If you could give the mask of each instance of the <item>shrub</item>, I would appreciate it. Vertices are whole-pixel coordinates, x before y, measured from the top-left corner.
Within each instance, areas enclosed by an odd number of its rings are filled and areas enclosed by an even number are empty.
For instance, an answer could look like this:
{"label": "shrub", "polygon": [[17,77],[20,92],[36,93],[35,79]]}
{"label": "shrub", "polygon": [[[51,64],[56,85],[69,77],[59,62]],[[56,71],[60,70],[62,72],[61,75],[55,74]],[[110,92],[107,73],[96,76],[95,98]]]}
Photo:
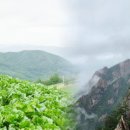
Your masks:
{"label": "shrub", "polygon": [[62,83],[62,78],[59,78],[61,77],[57,74],[54,74],[54,75],[50,77],[50,79],[44,81],[40,80],[36,81],[40,83],[41,83],[45,85],[52,85],[60,83]]}

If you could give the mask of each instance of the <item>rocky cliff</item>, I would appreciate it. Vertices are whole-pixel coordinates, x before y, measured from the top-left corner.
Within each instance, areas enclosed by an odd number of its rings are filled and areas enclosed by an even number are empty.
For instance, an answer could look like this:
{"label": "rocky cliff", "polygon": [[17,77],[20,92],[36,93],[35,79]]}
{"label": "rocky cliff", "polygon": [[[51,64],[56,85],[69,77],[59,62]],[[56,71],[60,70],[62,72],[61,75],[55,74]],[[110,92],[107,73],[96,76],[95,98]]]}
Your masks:
{"label": "rocky cliff", "polygon": [[126,110],[125,114],[123,114],[121,115],[121,119],[120,119],[118,124],[115,130],[130,130],[130,88],[127,95],[128,96],[126,96],[124,101],[127,106],[127,110]]}
{"label": "rocky cliff", "polygon": [[121,118],[118,124],[116,129],[114,130],[130,130],[126,119],[125,120],[123,116],[121,116]]}
{"label": "rocky cliff", "polygon": [[80,108],[78,112],[79,112],[78,121],[79,123],[77,128],[81,130],[94,130],[96,125],[98,125],[105,120],[105,117],[114,109],[115,109],[118,104],[122,101],[128,90],[130,81],[130,61],[129,59],[116,65],[110,68],[106,67],[96,72],[95,73],[92,78],[89,82],[88,84],[91,88],[91,92],[88,94],[81,96],[77,102],[76,107],[79,108]]}

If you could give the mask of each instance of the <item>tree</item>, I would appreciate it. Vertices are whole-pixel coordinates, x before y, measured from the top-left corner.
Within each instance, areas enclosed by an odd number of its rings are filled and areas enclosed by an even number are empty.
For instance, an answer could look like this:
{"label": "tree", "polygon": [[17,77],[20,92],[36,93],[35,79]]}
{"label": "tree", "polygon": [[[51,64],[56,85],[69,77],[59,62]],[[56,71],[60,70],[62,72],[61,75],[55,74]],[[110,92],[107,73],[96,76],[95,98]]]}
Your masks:
{"label": "tree", "polygon": [[57,74],[52,75],[48,80],[41,81],[43,80],[41,80],[36,81],[45,85],[51,85],[55,84],[62,83],[62,78]]}
{"label": "tree", "polygon": [[128,110],[128,106],[126,104],[122,104],[124,105],[121,105],[114,111],[108,116],[107,117],[105,123],[103,127],[96,129],[99,130],[114,130],[116,127],[121,117],[122,114],[124,116],[127,110]]}

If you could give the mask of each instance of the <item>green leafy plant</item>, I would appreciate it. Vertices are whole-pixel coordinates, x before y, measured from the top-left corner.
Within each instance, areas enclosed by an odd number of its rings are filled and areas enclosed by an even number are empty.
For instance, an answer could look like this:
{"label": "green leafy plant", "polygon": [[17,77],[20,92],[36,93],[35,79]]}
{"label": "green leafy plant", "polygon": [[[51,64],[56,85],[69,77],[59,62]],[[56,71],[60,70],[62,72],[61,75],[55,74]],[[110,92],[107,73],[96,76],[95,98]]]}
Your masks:
{"label": "green leafy plant", "polygon": [[61,90],[59,90],[54,87],[47,87],[40,84],[36,84],[25,81],[23,81],[7,76],[0,76],[0,130],[65,130],[69,129],[70,125],[73,121],[71,117],[71,112],[70,104],[68,99],[69,97],[67,93]]}

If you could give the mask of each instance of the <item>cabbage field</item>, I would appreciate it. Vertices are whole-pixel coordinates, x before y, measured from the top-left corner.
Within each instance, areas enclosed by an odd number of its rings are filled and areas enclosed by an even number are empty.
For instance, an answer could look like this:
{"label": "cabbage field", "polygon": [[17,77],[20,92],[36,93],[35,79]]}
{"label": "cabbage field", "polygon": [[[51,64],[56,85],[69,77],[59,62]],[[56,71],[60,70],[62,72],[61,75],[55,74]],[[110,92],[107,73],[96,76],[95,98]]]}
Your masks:
{"label": "cabbage field", "polygon": [[63,91],[51,86],[51,87],[33,83],[26,81],[24,81],[7,76],[0,75],[0,130],[70,130],[69,126],[71,122],[71,125],[73,120],[72,120],[70,112],[68,95],[67,93]]}

